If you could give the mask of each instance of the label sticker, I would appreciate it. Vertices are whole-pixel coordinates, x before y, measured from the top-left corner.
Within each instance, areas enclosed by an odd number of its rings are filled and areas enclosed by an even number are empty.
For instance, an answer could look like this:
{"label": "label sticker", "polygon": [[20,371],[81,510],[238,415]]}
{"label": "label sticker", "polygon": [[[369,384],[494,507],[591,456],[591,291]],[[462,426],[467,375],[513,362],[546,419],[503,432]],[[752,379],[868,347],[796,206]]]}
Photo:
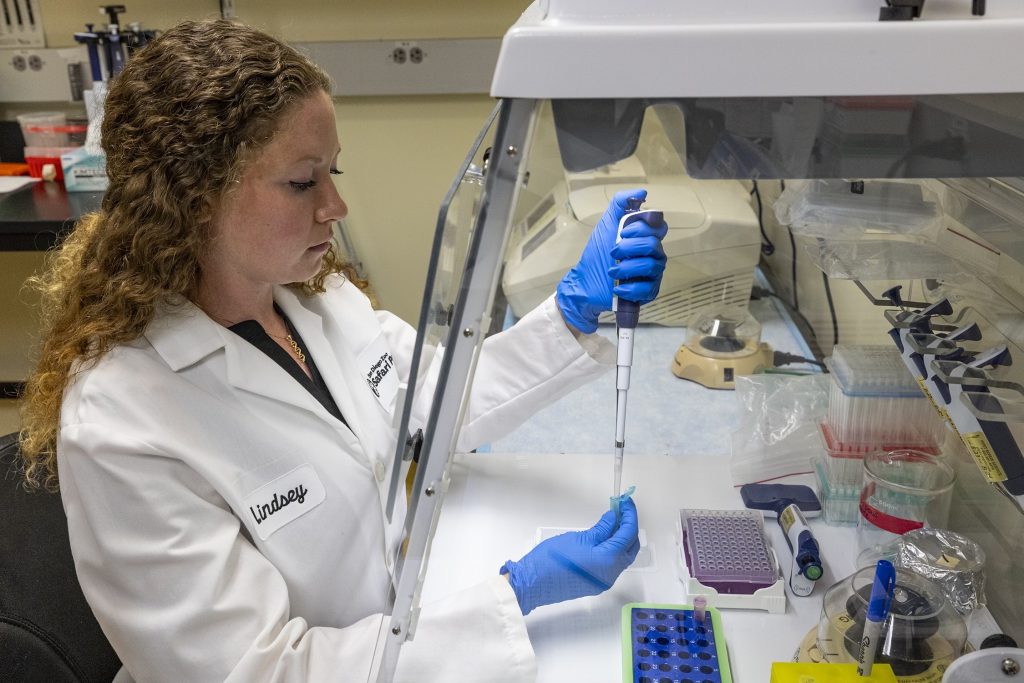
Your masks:
{"label": "label sticker", "polygon": [[911,519],[901,518],[883,511],[872,505],[875,488],[874,484],[867,484],[862,491],[859,502],[860,513],[864,520],[878,528],[896,535],[901,535],[924,526],[923,522]]}
{"label": "label sticker", "polygon": [[787,506],[782,512],[779,518],[779,522],[783,529],[784,534],[788,534],[790,529],[796,521],[796,516],[791,507]]}
{"label": "label sticker", "polygon": [[371,391],[383,407],[389,412],[393,411],[398,389],[398,375],[393,357],[385,341],[382,333],[357,357],[357,365]]}
{"label": "label sticker", "polygon": [[307,463],[295,469],[250,493],[243,501],[243,508],[249,521],[261,540],[266,540],[276,531],[310,511],[325,500],[325,490],[314,468]]}
{"label": "label sticker", "polygon": [[962,434],[963,441],[986,479],[991,483],[1006,482],[1007,476],[992,447],[982,432],[971,432]]}

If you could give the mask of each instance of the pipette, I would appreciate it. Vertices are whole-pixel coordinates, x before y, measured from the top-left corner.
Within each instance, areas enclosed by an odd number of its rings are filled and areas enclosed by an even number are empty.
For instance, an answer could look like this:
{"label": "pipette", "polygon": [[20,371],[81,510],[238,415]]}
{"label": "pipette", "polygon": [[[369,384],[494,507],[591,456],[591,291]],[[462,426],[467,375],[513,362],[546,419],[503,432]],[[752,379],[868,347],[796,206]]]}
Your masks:
{"label": "pipette", "polygon": [[[612,505],[618,519],[619,505],[622,499],[621,482],[625,436],[626,409],[633,353],[634,332],[639,320],[640,303],[620,299],[613,295],[613,309],[615,313],[617,333],[616,390],[617,394],[615,424],[614,465],[614,479]],[[644,200],[641,198],[630,198],[627,202],[627,212],[619,222],[616,243],[621,240],[622,230],[631,223],[640,220],[647,222],[650,226],[660,226],[663,221],[663,212],[654,210],[639,210]]]}

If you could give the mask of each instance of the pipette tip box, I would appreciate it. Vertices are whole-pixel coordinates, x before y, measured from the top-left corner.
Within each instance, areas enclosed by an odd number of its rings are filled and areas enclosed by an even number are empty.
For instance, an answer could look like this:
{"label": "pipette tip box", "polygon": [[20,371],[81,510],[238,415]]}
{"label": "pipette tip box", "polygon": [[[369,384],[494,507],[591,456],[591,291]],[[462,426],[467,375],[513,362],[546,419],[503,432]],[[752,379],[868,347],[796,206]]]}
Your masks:
{"label": "pipette tip box", "polygon": [[687,680],[714,683],[732,683],[732,676],[720,612],[712,607],[706,607],[702,620],[691,605],[629,603],[622,610],[623,664],[623,681],[627,683],[642,683],[666,680],[673,681]]}
{"label": "pipette tip box", "polygon": [[705,596],[710,604],[720,608],[762,609],[774,613],[784,613],[786,605],[785,589],[777,558],[767,542],[761,513],[749,510],[714,510],[682,509],[679,515],[680,577],[688,596]]}
{"label": "pipette tip box", "polygon": [[819,424],[820,435],[827,456],[824,460],[829,483],[834,486],[860,486],[863,478],[863,458],[870,453],[909,449],[920,451],[937,457],[942,454],[933,437],[925,434],[918,439],[901,442],[879,442],[857,443],[845,442],[838,440],[829,425],[823,422]]}
{"label": "pipette tip box", "polygon": [[939,425],[934,412],[918,384],[904,364],[898,350],[890,345],[837,345],[825,362],[832,378],[827,415],[827,423],[836,440],[845,443],[918,443],[931,440]]}
{"label": "pipette tip box", "polygon": [[836,481],[831,477],[824,458],[813,458],[812,462],[815,470],[818,496],[822,504],[824,520],[830,525],[855,526],[857,522],[859,498],[861,487],[860,482],[847,484]]}

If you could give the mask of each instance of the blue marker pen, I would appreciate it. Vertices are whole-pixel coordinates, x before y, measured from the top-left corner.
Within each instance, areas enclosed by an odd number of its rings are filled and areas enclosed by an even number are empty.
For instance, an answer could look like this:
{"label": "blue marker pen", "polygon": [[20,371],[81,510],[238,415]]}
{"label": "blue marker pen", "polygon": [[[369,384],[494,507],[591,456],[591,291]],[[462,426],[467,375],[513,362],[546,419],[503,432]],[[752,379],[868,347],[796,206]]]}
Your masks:
{"label": "blue marker pen", "polygon": [[896,573],[892,563],[886,560],[878,560],[874,580],[867,608],[867,613],[858,661],[858,676],[870,676],[881,634],[882,627],[889,613],[894,591],[896,579]]}

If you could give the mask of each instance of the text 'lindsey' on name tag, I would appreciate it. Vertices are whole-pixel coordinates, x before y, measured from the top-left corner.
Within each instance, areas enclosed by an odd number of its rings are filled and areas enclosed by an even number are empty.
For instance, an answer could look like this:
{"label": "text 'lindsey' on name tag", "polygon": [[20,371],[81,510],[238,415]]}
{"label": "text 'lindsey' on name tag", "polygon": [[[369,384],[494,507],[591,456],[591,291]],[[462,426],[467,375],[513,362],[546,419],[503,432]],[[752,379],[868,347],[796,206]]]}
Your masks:
{"label": "text 'lindsey' on name tag", "polygon": [[305,464],[262,486],[247,496],[243,502],[245,514],[261,540],[265,540],[276,531],[310,511],[325,500],[325,489],[314,468],[310,464]]}

